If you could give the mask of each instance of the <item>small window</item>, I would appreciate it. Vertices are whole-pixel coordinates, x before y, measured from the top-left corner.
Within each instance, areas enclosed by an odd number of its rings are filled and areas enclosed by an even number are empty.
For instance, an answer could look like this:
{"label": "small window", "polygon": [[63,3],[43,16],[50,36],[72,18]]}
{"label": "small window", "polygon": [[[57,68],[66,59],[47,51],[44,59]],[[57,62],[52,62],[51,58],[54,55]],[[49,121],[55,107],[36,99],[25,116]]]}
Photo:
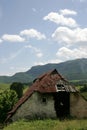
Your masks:
{"label": "small window", "polygon": [[61,84],[57,84],[57,88],[60,89],[62,88],[62,85]]}
{"label": "small window", "polygon": [[47,102],[46,97],[43,97],[42,100],[43,103],[46,103]]}

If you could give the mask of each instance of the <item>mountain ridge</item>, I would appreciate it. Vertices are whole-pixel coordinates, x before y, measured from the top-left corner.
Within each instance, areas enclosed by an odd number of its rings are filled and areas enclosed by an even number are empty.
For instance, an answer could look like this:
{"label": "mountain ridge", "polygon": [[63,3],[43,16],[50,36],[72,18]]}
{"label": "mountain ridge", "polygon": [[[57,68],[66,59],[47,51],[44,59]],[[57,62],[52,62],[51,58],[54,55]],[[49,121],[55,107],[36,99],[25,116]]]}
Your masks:
{"label": "mountain ridge", "polygon": [[50,63],[43,65],[39,65],[31,67],[31,69],[30,69],[25,72],[21,72],[17,73],[12,76],[0,76],[0,83],[8,83],[17,82],[21,82],[25,83],[33,81],[34,79],[40,75],[42,75],[44,73],[54,69],[57,69],[58,72],[63,75],[63,77],[67,78],[69,80],[87,80],[87,58],[81,58],[83,59],[78,59],[66,61],[61,63]]}

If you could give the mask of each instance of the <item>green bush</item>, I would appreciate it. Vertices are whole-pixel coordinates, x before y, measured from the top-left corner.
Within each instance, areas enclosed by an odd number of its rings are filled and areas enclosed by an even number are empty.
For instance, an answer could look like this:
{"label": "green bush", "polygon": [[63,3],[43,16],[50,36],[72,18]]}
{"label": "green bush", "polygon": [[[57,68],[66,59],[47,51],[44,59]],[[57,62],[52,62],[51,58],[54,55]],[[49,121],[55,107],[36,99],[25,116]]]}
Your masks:
{"label": "green bush", "polygon": [[3,123],[7,115],[7,114],[12,108],[17,101],[17,95],[15,91],[11,90],[9,91],[4,91],[4,92],[0,94],[0,123]]}
{"label": "green bush", "polygon": [[80,92],[87,92],[87,84],[83,84],[85,85],[81,88],[80,87]]}

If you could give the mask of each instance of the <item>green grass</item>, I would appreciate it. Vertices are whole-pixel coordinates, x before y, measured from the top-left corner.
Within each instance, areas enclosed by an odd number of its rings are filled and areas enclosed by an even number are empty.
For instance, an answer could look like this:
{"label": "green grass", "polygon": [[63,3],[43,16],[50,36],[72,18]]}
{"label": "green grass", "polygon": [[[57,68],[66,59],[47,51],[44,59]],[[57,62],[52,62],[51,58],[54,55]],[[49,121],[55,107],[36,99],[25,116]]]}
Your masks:
{"label": "green grass", "polygon": [[[12,84],[3,83],[0,83],[0,93],[6,90],[10,89],[10,85]],[[28,85],[24,85],[24,88],[23,93],[25,93],[29,86]]]}
{"label": "green grass", "polygon": [[50,120],[41,120],[31,121],[27,121],[21,120],[13,123],[4,128],[4,130],[87,130],[87,121],[86,119],[80,120],[65,120],[61,121],[57,120],[53,120],[49,119]]}
{"label": "green grass", "polygon": [[9,89],[10,88],[10,84],[0,83],[0,93],[4,91]]}

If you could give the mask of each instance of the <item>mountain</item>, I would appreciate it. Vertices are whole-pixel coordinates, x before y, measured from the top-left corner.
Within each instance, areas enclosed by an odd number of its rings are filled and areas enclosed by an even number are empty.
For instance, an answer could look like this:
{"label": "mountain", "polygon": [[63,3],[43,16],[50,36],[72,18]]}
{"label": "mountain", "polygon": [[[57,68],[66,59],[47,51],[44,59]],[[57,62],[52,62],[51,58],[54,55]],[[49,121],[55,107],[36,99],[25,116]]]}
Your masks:
{"label": "mountain", "polygon": [[44,65],[33,66],[32,68],[25,72],[16,73],[15,75],[11,76],[0,76],[0,83],[8,83],[17,82],[21,82],[25,83],[30,82],[36,78],[38,76],[48,71],[55,69],[57,69],[59,73],[63,75],[63,77],[64,77],[69,80],[87,80],[87,59],[85,58],[81,59],[78,59],[64,62],[56,64],[49,64],[51,63]]}

